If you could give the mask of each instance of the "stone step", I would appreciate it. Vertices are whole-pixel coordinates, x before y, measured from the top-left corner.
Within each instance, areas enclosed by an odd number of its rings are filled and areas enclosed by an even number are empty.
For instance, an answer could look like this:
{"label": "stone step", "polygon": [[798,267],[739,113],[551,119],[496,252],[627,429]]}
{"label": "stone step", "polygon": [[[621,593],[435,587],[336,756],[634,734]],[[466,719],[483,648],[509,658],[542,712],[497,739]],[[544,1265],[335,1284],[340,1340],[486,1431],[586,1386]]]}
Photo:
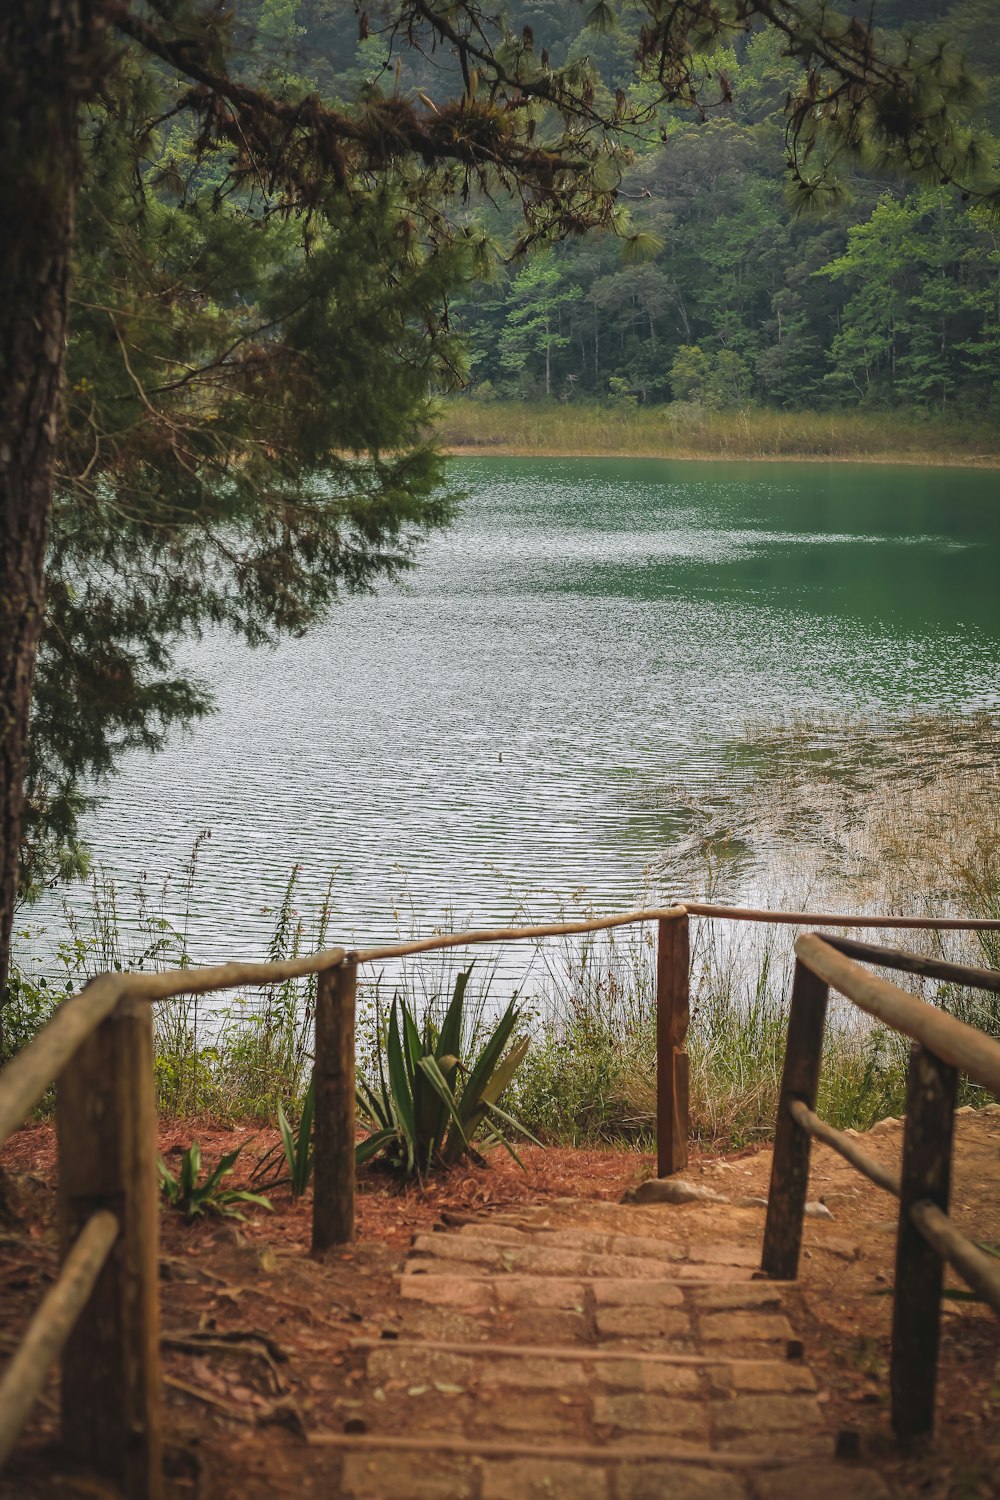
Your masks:
{"label": "stone step", "polygon": [[480,1221],[462,1226],[457,1235],[461,1239],[473,1239],[508,1245],[544,1245],[554,1248],[569,1247],[598,1254],[622,1254],[645,1255],[666,1259],[686,1259],[686,1245],[680,1241],[628,1234],[613,1233],[580,1227],[557,1227],[484,1223]]}
{"label": "stone step", "polygon": [[352,1339],[351,1348],[367,1353],[367,1373],[376,1381],[398,1378],[416,1385],[431,1371],[434,1379],[465,1385],[554,1389],[594,1384],[610,1390],[701,1391],[706,1397],[711,1394],[815,1392],[816,1384],[811,1371],[801,1360],[766,1358],[721,1359],[710,1353],[636,1352],[604,1347],[540,1346],[529,1344],[476,1344],[403,1338],[390,1340]]}
{"label": "stone step", "polygon": [[328,1450],[341,1469],[330,1474],[331,1491],[350,1500],[799,1500],[802,1495],[818,1500],[890,1500],[882,1478],[870,1470],[819,1460],[769,1460],[758,1454],[700,1452],[692,1445],[663,1445],[655,1454],[636,1447],[611,1454],[585,1446],[523,1444],[514,1442],[438,1446],[401,1440],[316,1432],[309,1441]]}
{"label": "stone step", "polygon": [[547,1226],[516,1225],[479,1220],[462,1225],[456,1234],[445,1236],[451,1240],[473,1240],[488,1244],[520,1247],[537,1246],[572,1249],[597,1255],[630,1256],[677,1261],[691,1260],[714,1264],[759,1266],[760,1254],[758,1250],[706,1241],[692,1243],[658,1236],[617,1233],[579,1227],[552,1228]]}
{"label": "stone step", "polygon": [[475,1318],[511,1319],[516,1330],[549,1342],[624,1340],[663,1346],[663,1352],[692,1352],[697,1341],[725,1357],[768,1354],[783,1358],[794,1330],[782,1310],[782,1289],[767,1283],[750,1282],[723,1286],[634,1279],[595,1278],[577,1281],[564,1277],[501,1275],[494,1276],[420,1275],[410,1272],[398,1278],[403,1302],[418,1303]]}
{"label": "stone step", "polygon": [[371,1399],[352,1412],[355,1422],[360,1415],[371,1435],[399,1433],[402,1426],[429,1437],[521,1441],[575,1443],[614,1450],[639,1444],[652,1453],[665,1444],[687,1443],[719,1453],[781,1453],[786,1457],[833,1456],[833,1442],[823,1423],[821,1410],[813,1393],[744,1393],[709,1387],[703,1372],[684,1371],[693,1384],[678,1391],[679,1370],[674,1368],[669,1390],[624,1388],[591,1380],[559,1389],[460,1383],[455,1379],[433,1378],[431,1372],[408,1384],[385,1376],[372,1388]]}
{"label": "stone step", "polygon": [[589,1300],[595,1307],[686,1308],[703,1316],[723,1312],[750,1311],[773,1314],[784,1309],[786,1292],[795,1284],[753,1281],[717,1283],[693,1278],[662,1279],[595,1277],[577,1279],[558,1275],[523,1275],[511,1272],[502,1275],[476,1274],[479,1268],[469,1268],[468,1274],[429,1274],[420,1265],[407,1267],[398,1278],[404,1296],[424,1300],[439,1300],[443,1305],[469,1306],[494,1296],[504,1305],[520,1304],[526,1307],[579,1307]]}
{"label": "stone step", "polygon": [[692,1239],[686,1236],[639,1233],[572,1224],[554,1225],[548,1222],[496,1223],[490,1220],[478,1220],[465,1223],[455,1232],[434,1231],[451,1240],[473,1239],[490,1243],[515,1245],[546,1244],[556,1248],[572,1247],[598,1254],[635,1255],[667,1259],[700,1259],[708,1262],[759,1265],[760,1253],[755,1247],[733,1245],[696,1235]]}
{"label": "stone step", "polygon": [[730,1278],[736,1271],[749,1279],[758,1265],[758,1255],[724,1245],[660,1246],[660,1253],[642,1253],[634,1249],[622,1254],[576,1248],[573,1244],[547,1245],[538,1234],[507,1243],[461,1234],[416,1234],[407,1264],[407,1273],[423,1272],[452,1275],[457,1262],[499,1273],[543,1274],[581,1278],[663,1278],[665,1265],[676,1269],[677,1274],[695,1274],[706,1279],[716,1279],[719,1273]]}
{"label": "stone step", "polygon": [[310,1441],[331,1449],[330,1483],[347,1500],[691,1500],[841,1500],[888,1500],[878,1475],[837,1466],[817,1389],[787,1313],[798,1306],[795,1285],[760,1279],[757,1248],[726,1245],[726,1225],[712,1241],[712,1220],[569,1201],[449,1226],[449,1233],[417,1234],[400,1277],[400,1325],[390,1337],[352,1341],[366,1361],[366,1380],[338,1404],[346,1431],[312,1434]]}
{"label": "stone step", "polygon": [[[689,1401],[690,1416],[663,1421],[671,1401],[652,1397],[594,1397],[594,1403],[603,1414],[597,1436],[582,1411],[583,1401],[568,1397],[565,1406],[550,1406],[535,1395],[490,1406],[434,1394],[410,1400],[405,1412],[419,1427],[411,1434],[401,1433],[382,1412],[385,1431],[378,1430],[378,1412],[365,1432],[360,1430],[360,1419],[354,1418],[355,1432],[310,1434],[310,1438],[336,1447],[338,1438],[367,1437],[375,1448],[401,1445],[418,1451],[459,1452],[463,1454],[564,1454],[570,1457],[621,1461],[630,1458],[670,1458],[677,1463],[717,1464],[724,1469],[774,1465],[777,1451],[783,1464],[806,1458],[834,1459],[834,1439],[815,1425],[810,1413],[797,1409],[765,1430],[759,1426],[760,1405],[740,1416],[741,1403],[730,1403],[732,1426],[710,1442],[703,1407]],[[461,1422],[450,1431],[448,1416]]]}

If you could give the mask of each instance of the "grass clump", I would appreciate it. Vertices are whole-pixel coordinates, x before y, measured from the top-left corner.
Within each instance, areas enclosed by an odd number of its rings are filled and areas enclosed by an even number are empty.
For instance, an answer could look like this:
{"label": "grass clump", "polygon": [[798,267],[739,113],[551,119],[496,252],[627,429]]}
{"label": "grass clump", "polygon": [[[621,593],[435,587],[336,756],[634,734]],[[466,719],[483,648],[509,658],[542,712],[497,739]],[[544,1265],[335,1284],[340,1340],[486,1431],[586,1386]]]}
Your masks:
{"label": "grass clump", "polygon": [[157,1158],[157,1175],[161,1193],[169,1206],[190,1220],[212,1214],[244,1221],[243,1207],[261,1207],[271,1211],[272,1206],[268,1199],[248,1190],[223,1187],[224,1179],[231,1174],[242,1147],[223,1155],[205,1179],[201,1181],[201,1148],[196,1141],[182,1155],[179,1175],[173,1175],[161,1156]]}
{"label": "grass clump", "polygon": [[270,1186],[288,1186],[293,1202],[305,1195],[313,1174],[315,1154],[313,1128],[315,1105],[315,1076],[313,1076],[305,1092],[297,1125],[293,1128],[281,1102],[278,1106],[278,1125],[280,1141],[259,1160],[250,1178],[254,1183]]}
{"label": "grass clump", "polygon": [[544,971],[534,1009],[532,1045],[513,1087],[513,1107],[531,1129],[548,1140],[580,1146],[622,1139],[646,1142],[651,1124],[632,1096],[633,1081],[655,1067],[655,1026],[652,1001],[655,959],[652,934],[649,928],[621,928],[538,952]]}
{"label": "grass clump", "polygon": [[[154,1065],[159,1112],[172,1117],[210,1116],[221,1123],[274,1120],[284,1101],[294,1115],[300,1112],[311,1075],[317,976],[313,975],[249,991],[214,996],[184,995],[157,1003],[154,1009]],[[188,937],[199,849],[206,833],[194,845],[184,881],[182,915],[178,923],[168,915],[172,892],[167,880],[153,896],[145,881],[139,882],[126,914],[120,891],[103,869],[93,875],[89,909],[83,917],[67,909],[68,939],[59,945],[58,958],[66,979],[58,985],[27,977],[25,969],[15,969],[15,1023],[6,1033],[18,1048],[26,1044],[63,999],[99,973],[158,971],[192,966]],[[300,866],[293,869],[274,912],[274,929],[266,952],[270,962],[289,959],[324,948],[331,910],[331,885],[308,923],[296,906]]]}

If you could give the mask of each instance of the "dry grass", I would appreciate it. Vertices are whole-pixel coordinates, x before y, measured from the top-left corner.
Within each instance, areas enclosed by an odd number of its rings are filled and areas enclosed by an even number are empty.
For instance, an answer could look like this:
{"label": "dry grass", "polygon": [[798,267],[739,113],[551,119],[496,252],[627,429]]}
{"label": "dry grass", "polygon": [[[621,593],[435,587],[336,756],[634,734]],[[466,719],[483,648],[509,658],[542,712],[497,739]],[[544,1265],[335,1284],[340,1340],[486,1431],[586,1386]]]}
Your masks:
{"label": "dry grass", "polygon": [[480,402],[454,398],[443,404],[435,435],[443,447],[457,453],[489,451],[504,455],[657,457],[681,459],[713,458],[739,460],[779,458],[994,467],[1000,464],[1000,430],[988,421],[918,420],[892,412],[786,412],[763,409],[717,412],[678,402],[666,407],[610,406],[584,403],[536,402]]}
{"label": "dry grass", "polygon": [[[768,893],[753,902],[777,908],[1000,916],[1000,722],[988,714],[963,719],[924,715],[895,723],[799,721],[749,730],[739,750],[756,775],[729,807],[714,805],[706,842],[746,845],[755,838]],[[565,963],[519,1086],[519,1108],[529,1124],[561,1140],[651,1139],[655,1126],[655,1047],[651,934],[626,930],[618,940]],[[692,928],[691,1117],[696,1139],[717,1148],[737,1147],[772,1134],[783,1058],[795,930],[696,920]],[[843,1003],[834,1007],[825,1044],[819,1110],[834,1125],[863,1129],[903,1109],[908,1042]],[[1000,934],[947,934],[907,933],[900,946],[1000,968]],[[925,996],[993,1035],[1000,1036],[1000,1003],[997,996],[904,980]],[[719,896],[720,865],[711,861],[670,869],[677,890],[692,895]],[[858,930],[861,940],[892,944],[894,933]],[[961,1102],[985,1103],[983,1091],[964,1084]],[[722,890],[727,900],[740,900],[736,884]]]}

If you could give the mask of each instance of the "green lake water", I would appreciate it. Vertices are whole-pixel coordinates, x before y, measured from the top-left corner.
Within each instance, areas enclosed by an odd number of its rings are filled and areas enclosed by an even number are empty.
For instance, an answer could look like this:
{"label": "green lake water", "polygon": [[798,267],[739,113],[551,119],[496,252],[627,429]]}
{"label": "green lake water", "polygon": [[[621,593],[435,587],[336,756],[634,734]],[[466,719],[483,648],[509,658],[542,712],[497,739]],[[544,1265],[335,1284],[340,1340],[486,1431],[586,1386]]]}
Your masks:
{"label": "green lake water", "polygon": [[821,465],[486,458],[454,461],[451,475],[467,494],[456,526],[426,546],[419,569],[375,598],[349,599],[308,638],[254,653],[220,635],[184,651],[218,695],[218,713],[156,757],[132,756],[87,830],[97,856],[122,883],[179,873],[198,830],[212,829],[202,850],[192,937],[197,959],[262,953],[275,904],[292,865],[299,862],[305,908],[335,872],[333,937],[380,940],[412,925],[506,919],[522,901],[539,920],[575,897],[604,910],[626,908],[646,885],[655,897],[677,887],[673,853],[697,832],[698,808],[747,774],[731,751],[746,726],[819,713],[838,721],[932,709],[967,714],[1000,701],[1000,480],[990,471]]}

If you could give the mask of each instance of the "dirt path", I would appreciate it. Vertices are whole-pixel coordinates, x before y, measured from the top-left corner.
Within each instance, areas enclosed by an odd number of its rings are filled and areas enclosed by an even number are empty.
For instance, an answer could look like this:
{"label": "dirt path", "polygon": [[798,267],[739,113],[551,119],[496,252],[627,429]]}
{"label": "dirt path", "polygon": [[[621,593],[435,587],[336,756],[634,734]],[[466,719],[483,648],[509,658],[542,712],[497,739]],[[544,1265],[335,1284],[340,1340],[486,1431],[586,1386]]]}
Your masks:
{"label": "dirt path", "polygon": [[[306,1256],[308,1203],[242,1225],[185,1224],[165,1213],[162,1277],[171,1497],[254,1500],[279,1496],[409,1500],[642,1500],[794,1500],[876,1500],[913,1495],[925,1500],[992,1500],[1000,1471],[1000,1326],[986,1309],[963,1301],[945,1303],[937,1439],[927,1453],[902,1458],[890,1443],[887,1414],[894,1205],[823,1147],[815,1153],[811,1196],[825,1199],[833,1218],[808,1220],[801,1279],[793,1288],[752,1282],[763,1226],[762,1210],[728,1205],[621,1205],[624,1187],[650,1171],[650,1160],[632,1152],[530,1152],[524,1177],[504,1165],[455,1175],[424,1195],[395,1196],[374,1176],[362,1182],[360,1243],[320,1265]],[[0,1237],[0,1353],[15,1340],[54,1271],[51,1138],[40,1128],[15,1137],[0,1160],[11,1176],[11,1218]],[[1000,1242],[1000,1107],[959,1118],[953,1211],[962,1227],[979,1239]],[[5,1497],[109,1494],[67,1467],[54,1446],[57,1388],[54,1380],[0,1486]],[[686,1177],[735,1198],[766,1193],[770,1151],[697,1161]],[[898,1163],[902,1126],[888,1121],[868,1134],[865,1149],[887,1163]],[[233,1136],[195,1130],[212,1156]],[[856,1459],[831,1458],[840,1432]],[[164,1128],[164,1150],[184,1139],[177,1126]],[[800,1340],[804,1358],[788,1360],[788,1340]]]}

